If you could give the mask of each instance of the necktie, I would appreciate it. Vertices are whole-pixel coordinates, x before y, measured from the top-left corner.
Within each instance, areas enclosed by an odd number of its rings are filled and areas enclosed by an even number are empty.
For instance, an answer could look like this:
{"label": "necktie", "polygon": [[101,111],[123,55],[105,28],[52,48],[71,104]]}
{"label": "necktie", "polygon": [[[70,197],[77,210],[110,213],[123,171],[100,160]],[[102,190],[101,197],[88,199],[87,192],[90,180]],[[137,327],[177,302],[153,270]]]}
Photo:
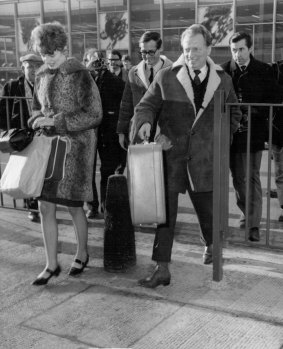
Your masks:
{"label": "necktie", "polygon": [[152,82],[154,77],[153,68],[152,66],[150,69],[150,74],[149,79],[150,85]]}
{"label": "necktie", "polygon": [[244,65],[243,64],[240,68],[243,73],[246,69],[246,66]]}
{"label": "necktie", "polygon": [[201,81],[198,75],[202,72],[199,70],[194,70],[195,75],[194,79],[194,83],[197,85],[200,85],[201,83]]}

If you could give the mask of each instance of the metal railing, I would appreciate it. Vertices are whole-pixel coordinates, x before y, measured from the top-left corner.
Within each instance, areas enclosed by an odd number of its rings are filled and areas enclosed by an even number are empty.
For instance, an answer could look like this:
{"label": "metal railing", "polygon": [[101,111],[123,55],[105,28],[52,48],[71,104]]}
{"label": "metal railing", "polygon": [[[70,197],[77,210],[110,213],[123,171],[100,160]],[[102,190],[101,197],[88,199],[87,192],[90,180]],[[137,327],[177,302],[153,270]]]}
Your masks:
{"label": "metal railing", "polygon": [[[229,241],[231,227],[229,225],[229,173],[230,151],[230,115],[232,106],[245,106],[248,112],[247,117],[248,124],[247,133],[247,156],[246,189],[245,214],[246,220],[244,239],[237,241],[242,244],[248,244],[249,226],[250,180],[250,155],[251,133],[251,107],[265,107],[269,108],[268,124],[269,128],[268,135],[268,142],[267,179],[267,193],[270,193],[271,187],[271,178],[272,172],[271,168],[272,148],[272,128],[273,112],[275,107],[283,108],[283,104],[253,103],[225,103],[224,96],[224,91],[216,91],[214,99],[215,106],[214,113],[214,164],[213,187],[213,281],[221,281],[223,274],[223,260],[222,251],[224,237]],[[271,208],[270,201],[270,195],[267,195],[265,236],[264,243],[256,244],[251,245],[256,248],[283,249],[283,246],[279,246],[270,242],[270,229],[271,225],[270,212]],[[282,231],[282,239],[283,237],[283,229]]]}

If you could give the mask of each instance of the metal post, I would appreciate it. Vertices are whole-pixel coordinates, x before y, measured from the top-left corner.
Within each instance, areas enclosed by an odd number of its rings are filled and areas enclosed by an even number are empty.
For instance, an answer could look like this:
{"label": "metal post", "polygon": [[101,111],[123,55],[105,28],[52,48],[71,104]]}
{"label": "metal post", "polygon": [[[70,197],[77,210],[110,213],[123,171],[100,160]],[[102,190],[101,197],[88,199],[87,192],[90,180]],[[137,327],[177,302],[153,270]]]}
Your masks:
{"label": "metal post", "polygon": [[250,195],[250,155],[251,135],[251,105],[248,105],[248,120],[247,141],[247,148],[246,169],[246,181],[245,202],[245,241],[249,240],[248,239],[249,229],[249,223],[250,219],[249,215]]}
{"label": "metal post", "polygon": [[67,0],[67,18],[68,36],[68,48],[69,56],[72,57],[72,41],[71,32],[72,28],[71,21],[71,5],[70,0]]}
{"label": "metal post", "polygon": [[225,219],[220,216],[225,214],[222,209],[223,207],[223,199],[224,195],[222,191],[223,186],[222,177],[223,173],[221,170],[223,154],[222,154],[225,149],[222,149],[223,144],[222,137],[222,133],[223,129],[222,126],[224,106],[224,91],[215,91],[214,102],[214,131],[213,139],[214,143],[213,148],[213,153],[214,157],[213,164],[213,281],[221,281],[223,276],[222,246],[223,234],[222,225]]}

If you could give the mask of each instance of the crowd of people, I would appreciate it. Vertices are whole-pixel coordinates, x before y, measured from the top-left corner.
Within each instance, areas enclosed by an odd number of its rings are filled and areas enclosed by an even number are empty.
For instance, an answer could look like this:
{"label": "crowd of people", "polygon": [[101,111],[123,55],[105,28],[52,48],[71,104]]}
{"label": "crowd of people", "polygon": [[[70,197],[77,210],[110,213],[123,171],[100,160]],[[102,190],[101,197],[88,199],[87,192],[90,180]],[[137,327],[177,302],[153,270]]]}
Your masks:
{"label": "crowd of people", "polygon": [[[211,33],[202,25],[195,24],[186,29],[181,36],[182,53],[175,63],[162,54],[162,39],[158,32],[146,31],[139,40],[140,63],[132,66],[130,57],[114,49],[105,54],[94,47],[85,52],[82,62],[67,56],[67,34],[60,23],[46,23],[38,26],[32,31],[31,38],[34,52],[20,58],[24,75],[4,86],[3,96],[10,97],[8,109],[4,97],[0,102],[0,129],[29,127],[33,129],[48,128],[50,134],[67,136],[72,144],[66,158],[65,175],[60,182],[44,184],[41,197],[28,199],[29,218],[34,221],[41,221],[46,257],[46,266],[33,282],[33,285],[44,285],[54,276],[58,276],[61,270],[57,257],[58,229],[56,218],[57,205],[63,205],[67,207],[72,219],[77,240],[77,250],[68,275],[76,276],[82,273],[89,262],[88,245],[88,219],[95,219],[104,213],[108,177],[114,174],[123,174],[126,166],[128,144],[149,140],[162,144],[165,169],[166,223],[157,227],[153,247],[152,259],[157,262],[154,272],[137,282],[143,287],[152,288],[170,283],[171,277],[169,268],[178,209],[178,195],[187,191],[199,221],[201,241],[204,245],[203,264],[209,264],[213,262],[212,216],[213,178],[213,129],[214,95],[217,90],[224,90],[225,102],[239,103],[281,103],[283,94],[281,80],[281,69],[276,76],[272,65],[257,60],[252,53],[252,40],[249,34],[242,32],[235,33],[230,39],[231,59],[220,66],[210,58],[212,43]],[[250,242],[260,242],[260,224],[262,212],[262,190],[260,178],[260,165],[268,134],[268,107],[251,107],[251,143],[247,145],[249,107],[243,106],[232,106],[230,115],[231,145],[230,168],[238,206],[241,212],[239,227],[248,229]],[[272,145],[279,204],[283,210],[283,135],[282,108],[277,108],[274,114]],[[100,159],[101,182],[98,195],[95,181],[97,153]],[[246,196],[247,172],[250,172],[249,185],[249,207],[246,211]],[[250,158],[250,171],[247,171],[247,150]],[[28,97],[20,103],[18,97]],[[85,213],[84,204],[89,208]]]}

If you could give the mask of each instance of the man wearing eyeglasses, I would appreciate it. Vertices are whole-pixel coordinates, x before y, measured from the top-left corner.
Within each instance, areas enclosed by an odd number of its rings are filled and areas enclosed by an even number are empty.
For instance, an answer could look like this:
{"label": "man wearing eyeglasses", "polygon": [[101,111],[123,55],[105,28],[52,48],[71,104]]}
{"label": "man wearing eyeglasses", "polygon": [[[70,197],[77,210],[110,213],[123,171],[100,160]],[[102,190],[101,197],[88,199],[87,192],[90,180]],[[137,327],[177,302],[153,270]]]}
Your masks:
{"label": "man wearing eyeglasses", "polygon": [[107,57],[108,68],[111,73],[119,77],[120,78],[124,81],[126,81],[127,77],[127,73],[123,67],[122,69],[122,60],[121,62],[122,57],[121,53],[117,50],[110,50],[112,51],[108,52]]}
{"label": "man wearing eyeglasses", "polygon": [[[205,246],[203,257],[203,264],[212,264],[212,232],[213,164],[214,95],[216,91],[224,90],[225,102],[236,102],[237,98],[233,86],[232,79],[223,70],[220,66],[215,64],[209,56],[211,51],[212,39],[210,32],[203,26],[195,23],[184,31],[181,38],[183,53],[173,65],[160,71],[136,108],[132,123],[131,142],[137,135],[142,139],[147,139],[157,118],[160,131],[155,140],[162,145],[164,155],[166,192],[166,223],[157,227],[153,249],[152,259],[157,263],[153,274],[139,281],[139,285],[149,288],[154,288],[160,285],[170,285],[171,275],[169,271],[178,207],[178,194],[188,192],[199,221],[201,241]],[[237,130],[241,116],[240,109],[233,107],[231,111],[231,134]]]}
{"label": "man wearing eyeglasses", "polygon": [[[130,120],[134,114],[134,109],[148,89],[158,71],[172,65],[172,63],[169,59],[162,55],[161,54],[162,40],[158,32],[146,31],[139,40],[140,56],[142,60],[139,64],[131,68],[129,72],[128,77],[122,99],[117,127],[117,132],[119,135],[120,146],[127,150]],[[152,133],[154,133],[154,128]]]}

